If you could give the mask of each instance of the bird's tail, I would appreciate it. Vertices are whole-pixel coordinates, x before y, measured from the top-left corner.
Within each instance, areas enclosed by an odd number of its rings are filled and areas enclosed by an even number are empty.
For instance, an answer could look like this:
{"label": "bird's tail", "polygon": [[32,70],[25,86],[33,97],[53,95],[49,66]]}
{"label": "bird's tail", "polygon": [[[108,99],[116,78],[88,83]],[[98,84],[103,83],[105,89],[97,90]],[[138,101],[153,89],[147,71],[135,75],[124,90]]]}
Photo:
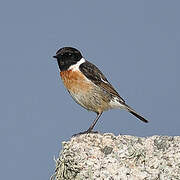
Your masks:
{"label": "bird's tail", "polygon": [[136,111],[126,104],[124,104],[126,108],[124,109],[126,109],[132,114],[142,121],[146,123],[149,121],[147,120],[136,112]]}

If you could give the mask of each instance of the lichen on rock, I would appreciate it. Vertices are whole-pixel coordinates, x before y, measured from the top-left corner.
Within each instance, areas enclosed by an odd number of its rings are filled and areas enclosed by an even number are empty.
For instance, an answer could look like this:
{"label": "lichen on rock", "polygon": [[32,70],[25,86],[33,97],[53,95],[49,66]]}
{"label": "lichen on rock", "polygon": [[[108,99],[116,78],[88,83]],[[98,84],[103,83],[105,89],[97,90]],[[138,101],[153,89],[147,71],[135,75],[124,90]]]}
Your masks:
{"label": "lichen on rock", "polygon": [[85,134],[73,137],[67,142],[63,142],[63,147],[61,151],[59,156],[56,161],[56,167],[55,172],[51,179],[58,180],[82,180],[86,179],[93,180],[116,180],[125,179],[140,180],[147,179],[145,180],[160,179],[166,180],[175,179],[180,179],[180,137],[157,136],[147,137],[148,138],[130,136],[126,135],[122,135],[116,136],[112,134],[107,133],[105,134]]}

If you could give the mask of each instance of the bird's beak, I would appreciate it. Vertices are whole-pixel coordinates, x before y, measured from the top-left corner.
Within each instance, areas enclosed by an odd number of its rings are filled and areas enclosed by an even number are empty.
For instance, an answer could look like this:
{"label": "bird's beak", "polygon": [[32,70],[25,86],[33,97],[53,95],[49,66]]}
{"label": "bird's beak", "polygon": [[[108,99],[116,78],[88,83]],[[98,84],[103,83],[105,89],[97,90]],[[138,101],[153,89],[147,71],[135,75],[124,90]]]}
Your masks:
{"label": "bird's beak", "polygon": [[54,58],[58,59],[57,58],[56,54],[55,56],[52,57]]}

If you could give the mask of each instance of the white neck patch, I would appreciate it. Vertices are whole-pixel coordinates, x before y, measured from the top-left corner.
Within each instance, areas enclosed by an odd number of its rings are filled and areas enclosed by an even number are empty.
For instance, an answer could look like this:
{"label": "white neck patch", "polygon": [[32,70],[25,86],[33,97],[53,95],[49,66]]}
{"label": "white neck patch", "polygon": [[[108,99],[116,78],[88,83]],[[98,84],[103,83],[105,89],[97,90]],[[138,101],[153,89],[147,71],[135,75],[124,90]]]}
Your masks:
{"label": "white neck patch", "polygon": [[79,70],[79,66],[86,61],[84,58],[81,58],[76,64],[72,65],[67,69],[70,70],[75,71]]}

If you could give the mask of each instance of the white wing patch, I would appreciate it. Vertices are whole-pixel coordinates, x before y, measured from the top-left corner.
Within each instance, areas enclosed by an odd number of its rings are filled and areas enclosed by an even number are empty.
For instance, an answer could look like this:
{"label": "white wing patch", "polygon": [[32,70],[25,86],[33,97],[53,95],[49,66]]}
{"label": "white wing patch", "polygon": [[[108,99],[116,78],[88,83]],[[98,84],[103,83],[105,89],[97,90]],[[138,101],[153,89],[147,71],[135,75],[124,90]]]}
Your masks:
{"label": "white wing patch", "polygon": [[79,61],[75,64],[70,66],[68,69],[68,70],[77,71],[79,70],[79,66],[85,62],[86,60],[83,58],[81,58],[80,61]]}
{"label": "white wing patch", "polygon": [[101,76],[100,74],[101,81],[107,84],[110,84],[108,82],[101,77]]}

